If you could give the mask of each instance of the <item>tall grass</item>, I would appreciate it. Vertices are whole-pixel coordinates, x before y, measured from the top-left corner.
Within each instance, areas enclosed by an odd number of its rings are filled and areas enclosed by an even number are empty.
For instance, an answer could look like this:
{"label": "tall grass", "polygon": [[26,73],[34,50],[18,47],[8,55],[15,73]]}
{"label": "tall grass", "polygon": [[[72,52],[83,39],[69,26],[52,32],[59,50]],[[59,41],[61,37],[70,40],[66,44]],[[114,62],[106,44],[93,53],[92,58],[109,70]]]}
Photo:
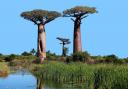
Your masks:
{"label": "tall grass", "polygon": [[92,65],[81,63],[74,63],[66,64],[62,62],[50,61],[52,62],[45,63],[41,65],[33,72],[36,76],[43,78],[45,80],[50,80],[59,82],[77,83],[81,83],[89,89],[128,89],[128,65],[122,65],[104,64],[98,64]]}
{"label": "tall grass", "polygon": [[122,65],[118,66],[120,65],[116,66],[114,65],[112,66],[112,65],[110,66],[106,67],[108,66],[99,69],[95,74],[94,79],[94,89],[128,89],[128,66],[123,65],[122,67]]}

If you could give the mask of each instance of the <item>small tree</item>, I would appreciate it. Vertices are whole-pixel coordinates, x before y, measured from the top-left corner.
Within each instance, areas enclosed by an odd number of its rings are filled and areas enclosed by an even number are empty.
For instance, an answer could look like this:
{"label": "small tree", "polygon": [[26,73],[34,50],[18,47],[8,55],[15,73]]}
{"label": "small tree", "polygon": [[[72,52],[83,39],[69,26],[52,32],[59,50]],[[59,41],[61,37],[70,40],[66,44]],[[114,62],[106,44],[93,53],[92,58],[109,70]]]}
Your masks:
{"label": "small tree", "polygon": [[73,61],[78,61],[85,62],[89,62],[91,59],[90,54],[87,52],[78,52],[76,53],[75,53],[72,55],[73,59]]}
{"label": "small tree", "polygon": [[23,12],[21,15],[21,17],[23,17],[25,19],[29,20],[35,23],[38,27],[38,36],[37,51],[37,56],[39,57],[41,64],[43,61],[45,57],[46,59],[46,37],[45,28],[45,24],[49,23],[50,22],[60,16],[61,16],[61,14],[55,11],[40,10],[38,10],[40,9],[31,11]]}
{"label": "small tree", "polygon": [[57,37],[57,39],[61,41],[60,45],[61,43],[62,45],[62,56],[66,56],[68,50],[69,49],[65,47],[66,44],[70,44],[71,42],[70,43],[69,39]]}
{"label": "small tree", "polygon": [[74,32],[73,47],[73,53],[79,52],[82,51],[81,36],[80,28],[80,24],[83,23],[80,21],[88,16],[88,14],[92,14],[97,12],[96,9],[97,8],[92,7],[82,6],[78,6],[70,9],[66,9],[68,10],[63,11],[63,16],[66,17],[75,17],[70,19],[74,22]]}
{"label": "small tree", "polygon": [[36,53],[36,50],[34,48],[29,52],[33,55],[37,54]]}

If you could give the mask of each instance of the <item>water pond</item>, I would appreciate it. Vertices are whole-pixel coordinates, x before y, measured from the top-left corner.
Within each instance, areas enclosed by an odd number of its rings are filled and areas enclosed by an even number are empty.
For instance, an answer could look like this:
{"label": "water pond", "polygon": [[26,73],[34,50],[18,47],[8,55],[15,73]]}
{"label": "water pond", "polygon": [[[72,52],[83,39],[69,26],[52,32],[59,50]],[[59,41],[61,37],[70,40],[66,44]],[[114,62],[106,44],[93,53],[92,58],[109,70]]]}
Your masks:
{"label": "water pond", "polygon": [[59,83],[51,81],[43,81],[43,79],[38,79],[30,73],[29,72],[24,70],[20,70],[20,71],[15,72],[17,73],[12,73],[7,76],[8,77],[0,78],[0,89],[84,89],[86,88],[85,84],[79,83]]}

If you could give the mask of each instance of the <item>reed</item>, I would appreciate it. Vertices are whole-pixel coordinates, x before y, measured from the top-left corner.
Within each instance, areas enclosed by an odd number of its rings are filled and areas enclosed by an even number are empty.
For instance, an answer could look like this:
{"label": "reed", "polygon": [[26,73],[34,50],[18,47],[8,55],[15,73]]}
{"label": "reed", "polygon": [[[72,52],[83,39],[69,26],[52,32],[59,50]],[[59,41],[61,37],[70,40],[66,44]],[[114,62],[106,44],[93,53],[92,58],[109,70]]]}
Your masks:
{"label": "reed", "polygon": [[45,80],[49,80],[56,81],[62,83],[82,83],[89,89],[128,89],[128,65],[122,65],[104,64],[95,64],[91,65],[83,63],[78,62],[76,63],[71,63],[67,64],[62,62],[53,61],[49,61],[51,62],[45,63],[35,68],[37,69],[32,73],[35,73],[33,74]]}

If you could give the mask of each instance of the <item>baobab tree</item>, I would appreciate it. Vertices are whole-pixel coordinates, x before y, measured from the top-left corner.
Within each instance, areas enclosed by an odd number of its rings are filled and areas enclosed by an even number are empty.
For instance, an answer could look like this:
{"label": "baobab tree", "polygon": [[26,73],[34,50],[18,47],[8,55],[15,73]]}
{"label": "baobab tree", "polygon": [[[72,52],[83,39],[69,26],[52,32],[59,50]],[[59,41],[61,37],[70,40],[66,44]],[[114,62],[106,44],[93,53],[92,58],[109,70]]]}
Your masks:
{"label": "baobab tree", "polygon": [[60,16],[62,15],[58,12],[54,11],[50,11],[37,9],[38,10],[28,11],[21,13],[21,17],[23,17],[23,18],[28,20],[32,22],[38,26],[38,37],[37,41],[38,39],[37,44],[37,57],[39,57],[41,64],[43,61],[45,57],[46,59],[46,37],[45,28],[45,24],[49,23],[50,22]]}
{"label": "baobab tree", "polygon": [[70,44],[71,42],[70,43],[69,39],[57,37],[56,39],[60,40],[62,42],[59,44],[62,44],[62,56],[66,56],[67,47],[66,49],[65,45],[67,44]]}
{"label": "baobab tree", "polygon": [[63,16],[66,17],[74,17],[70,19],[74,22],[74,34],[73,38],[74,36],[73,41],[73,53],[80,52],[82,51],[81,34],[80,27],[82,22],[80,21],[83,19],[87,17],[89,15],[87,14],[92,14],[98,12],[95,10],[97,9],[93,7],[81,6],[76,6],[76,7],[69,9],[68,9],[64,11],[63,12]]}

